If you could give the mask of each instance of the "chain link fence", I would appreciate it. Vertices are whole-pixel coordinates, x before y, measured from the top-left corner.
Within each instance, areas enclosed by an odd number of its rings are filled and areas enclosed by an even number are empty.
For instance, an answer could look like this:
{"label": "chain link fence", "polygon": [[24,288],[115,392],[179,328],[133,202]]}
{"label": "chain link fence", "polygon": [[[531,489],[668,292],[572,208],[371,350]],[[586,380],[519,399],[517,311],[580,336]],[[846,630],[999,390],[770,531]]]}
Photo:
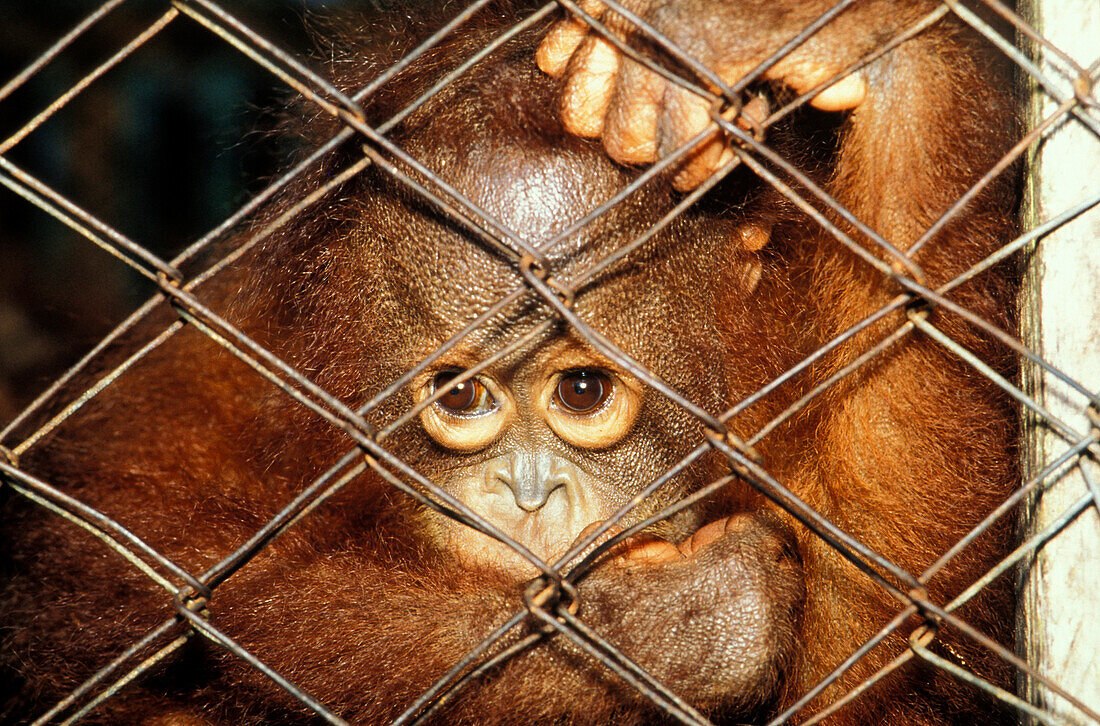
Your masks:
{"label": "chain link fence", "polygon": [[[782,65],[860,9],[844,0],[739,73],[705,65],[634,6],[562,0],[522,11],[485,0],[436,10],[441,23],[407,47],[391,43],[392,19],[368,48],[390,64],[346,73],[347,56],[320,40],[326,70],[266,40],[222,5],[206,0],[179,0],[0,143],[0,184],[150,280],[158,292],[0,431],[9,584],[3,597],[5,666],[13,686],[6,718],[40,724],[105,719],[181,724],[262,719],[408,723],[460,717],[464,700],[509,677],[508,664],[556,643],[674,721],[699,725],[718,717],[648,672],[588,619],[582,580],[614,546],[697,508],[756,500],[789,515],[797,540],[839,555],[847,579],[824,585],[867,592],[883,622],[839,623],[805,636],[799,676],[751,715],[768,724],[840,721],[887,693],[884,718],[972,723],[974,702],[989,703],[990,722],[1100,723],[1095,618],[1100,383],[1096,371],[1097,218],[1100,135],[1098,12],[1087,4],[1009,8],[996,1],[898,6],[898,32],[866,32],[874,45],[849,65],[780,89]],[[10,159],[65,106],[178,24],[191,24],[230,46],[297,94],[288,125],[306,141],[293,166],[171,260],[150,252],[151,240],[129,237]],[[646,393],[692,421],[673,463],[642,483],[563,554],[549,560],[424,472],[420,458],[395,454],[437,402],[545,336],[574,334]],[[535,67],[535,46],[551,26],[561,43],[644,65],[668,86],[706,98],[708,125],[540,240],[511,225],[457,185],[404,127],[461,100],[492,59],[511,52]],[[715,409],[632,353],[576,301],[622,264],[655,265],[651,241],[671,236],[692,213],[728,218],[768,275],[792,250],[769,238],[798,227],[838,248],[829,270],[884,299],[835,330],[813,319],[829,313],[796,296],[763,301],[774,308],[794,302],[790,323],[826,340],[784,370],[757,372],[752,389]],[[395,702],[366,708],[322,684],[366,682],[353,672],[366,644],[341,640],[344,617],[290,557],[283,579],[227,597],[255,563],[273,573],[340,508],[397,574],[415,582],[416,545],[372,538],[415,504],[507,546],[527,563],[533,579],[515,590],[508,617],[490,624],[427,688],[381,689],[367,696]],[[337,239],[369,205],[347,201],[384,189],[461,229],[470,247],[493,251],[520,282],[513,290],[480,301],[480,310],[402,374],[356,389],[340,365],[370,366],[349,353],[322,365],[307,349],[336,350],[352,341],[348,328],[306,332],[311,309],[288,311],[257,296],[288,291],[302,305],[316,279],[344,280],[338,260],[304,261],[292,240]],[[1019,128],[992,106],[986,117],[949,115],[955,99],[932,99],[920,119],[957,157],[970,186],[936,214],[908,240],[891,239],[829,192],[841,177],[867,171],[839,167],[866,89],[847,79],[867,79],[944,26],[989,45],[1017,75]],[[826,444],[804,428],[891,366],[919,338],[925,366],[949,368],[985,399],[926,409],[962,412],[957,417],[867,439],[875,447],[897,448],[898,491],[908,490],[919,466],[1022,473],[1011,488],[974,500],[932,486],[930,511],[907,510],[867,490],[828,492],[784,478],[793,469],[775,461],[778,437]],[[964,242],[988,197],[1007,199],[1023,167],[1023,224],[988,250]],[[0,88],[0,106],[111,15],[131,11],[126,0],[108,0]],[[331,627],[331,656],[275,669],[251,643]],[[1016,451],[959,452],[974,461],[954,462],[921,438],[928,431],[957,437],[959,428],[980,441],[1022,440],[1022,464],[1004,464]],[[538,318],[455,371],[447,367],[455,354],[520,307]],[[862,193],[901,199],[931,151],[914,144],[912,163],[866,155],[894,173]],[[933,65],[963,94],[982,96],[984,84],[1012,85],[1008,75]],[[1012,129],[1007,151],[991,164],[961,143],[984,126]],[[387,652],[384,631],[365,654],[399,681],[421,654]],[[728,143],[705,177],[685,181],[682,168],[718,132]],[[922,535],[937,518],[966,520],[966,534],[944,549]],[[228,421],[209,401],[231,408],[247,399],[275,421]],[[878,548],[896,532],[923,567],[912,571]],[[676,498],[672,485],[716,460],[725,468]],[[383,604],[401,634],[416,607],[395,599]],[[649,210],[645,189],[667,188],[670,175],[684,191]],[[256,439],[291,448],[283,459],[235,448]],[[443,365],[448,378],[414,402],[406,394]],[[929,691],[890,690],[913,672],[920,663]],[[87,553],[89,559],[41,563],[34,552]],[[72,641],[51,658],[33,656],[51,636]],[[586,250],[570,242],[588,230],[613,240]],[[841,521],[815,504],[832,496],[852,512]],[[626,214],[637,221],[627,240],[606,232]],[[850,530],[861,515],[877,521],[855,531],[883,533],[882,541],[865,541]],[[375,321],[364,336],[416,336]],[[267,311],[271,317],[245,331],[240,311]],[[27,600],[68,603],[58,613],[30,611]],[[542,65],[570,74],[544,43]],[[467,269],[472,289],[499,271]],[[929,372],[926,396],[951,396]],[[451,641],[444,611],[434,622],[440,641]],[[202,459],[219,446],[233,452],[214,465]],[[258,677],[220,681],[218,675],[235,668]],[[962,240],[966,251],[936,249],[945,239]],[[197,641],[218,656],[194,662]],[[64,473],[67,456],[82,470],[68,482]],[[893,402],[899,391],[885,388],[870,399]],[[782,221],[762,224],[753,204]],[[828,607],[806,604],[806,623]],[[823,568],[811,547],[802,566]],[[479,596],[472,587],[440,603]],[[301,613],[278,609],[300,597]],[[411,290],[420,268],[407,262]]]}

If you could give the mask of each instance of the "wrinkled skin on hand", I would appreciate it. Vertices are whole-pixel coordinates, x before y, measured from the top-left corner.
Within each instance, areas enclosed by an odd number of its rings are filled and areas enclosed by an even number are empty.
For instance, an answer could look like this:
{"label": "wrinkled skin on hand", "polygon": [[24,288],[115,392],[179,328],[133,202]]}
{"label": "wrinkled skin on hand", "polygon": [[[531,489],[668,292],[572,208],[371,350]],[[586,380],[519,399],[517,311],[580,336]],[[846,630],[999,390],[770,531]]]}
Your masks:
{"label": "wrinkled skin on hand", "polygon": [[[544,39],[537,53],[540,68],[551,75],[567,77],[560,104],[564,126],[580,136],[601,138],[610,155],[624,164],[649,163],[671,152],[703,130],[711,120],[711,101],[669,81],[627,56],[578,17],[559,22]],[[623,0],[622,5],[693,59],[703,64],[729,86],[738,82],[834,5],[831,1],[780,3],[769,0]],[[936,5],[929,3],[884,1],[860,3],[837,16],[816,34],[755,76],[755,80],[777,82],[797,94],[813,92],[809,105],[824,111],[848,111],[858,108],[886,77],[870,68],[848,72],[848,68],[902,31]],[[673,181],[682,190],[694,188],[732,157],[723,138],[718,135],[696,147]],[[598,0],[588,0],[579,6],[624,42],[646,49],[649,36]],[[703,77],[703,86],[718,90]]]}
{"label": "wrinkled skin on hand", "polygon": [[[596,611],[611,610],[611,603],[630,603],[616,610],[617,630],[638,635],[638,641],[623,645],[625,652],[662,683],[676,683],[676,693],[691,693],[694,706],[742,713],[762,704],[775,691],[792,655],[804,589],[803,575],[790,531],[776,517],[745,514],[710,522],[678,545],[656,539],[623,548],[618,559],[595,572],[589,580]],[[669,621],[680,622],[679,628],[667,628]]]}

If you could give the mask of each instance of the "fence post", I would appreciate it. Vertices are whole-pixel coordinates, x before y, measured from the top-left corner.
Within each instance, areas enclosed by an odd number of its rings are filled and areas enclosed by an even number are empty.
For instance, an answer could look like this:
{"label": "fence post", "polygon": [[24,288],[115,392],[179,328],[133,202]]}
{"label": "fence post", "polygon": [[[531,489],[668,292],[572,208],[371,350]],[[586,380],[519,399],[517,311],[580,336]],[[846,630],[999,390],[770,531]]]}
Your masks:
{"label": "fence post", "polygon": [[[1100,711],[1100,506],[1100,467],[1095,459],[1085,458],[1080,466],[1063,468],[1044,482],[1049,488],[1031,501],[1023,522],[1026,537],[1042,532],[1091,490],[1092,504],[1042,547],[1020,571],[1019,650],[1035,668],[1094,710]],[[1100,208],[1094,208],[1041,239],[1028,258],[1021,297],[1021,331],[1025,343],[1042,358],[1094,392],[1100,391]],[[1034,149],[1030,155],[1024,209],[1025,230],[1100,194],[1100,137],[1068,113]],[[1021,10],[1045,38],[1086,69],[1100,59],[1100,3],[1095,0],[1023,0]],[[1094,425],[1089,422],[1084,398],[1058,379],[1026,364],[1022,378],[1027,391],[1052,414],[1082,434]],[[1070,446],[1040,416],[1024,412],[1024,477],[1033,476]],[[1026,680],[1019,685],[1027,699],[1074,725],[1094,722],[1037,682]],[[1068,98],[1074,95],[1072,71],[1048,49],[1034,45],[1031,58]],[[1057,103],[1034,79],[1028,78],[1029,129],[1054,112]],[[1086,111],[1100,126],[1100,111]]]}

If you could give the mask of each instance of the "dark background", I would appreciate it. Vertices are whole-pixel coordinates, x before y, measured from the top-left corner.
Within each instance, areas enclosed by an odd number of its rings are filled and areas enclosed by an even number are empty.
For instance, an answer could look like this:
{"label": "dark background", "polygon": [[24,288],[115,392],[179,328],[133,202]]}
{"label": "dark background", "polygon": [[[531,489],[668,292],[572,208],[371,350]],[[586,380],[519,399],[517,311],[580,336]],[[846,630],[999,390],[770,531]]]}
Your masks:
{"label": "dark background", "polygon": [[[6,158],[166,260],[219,223],[273,176],[286,152],[269,132],[291,92],[279,80],[187,16],[180,16],[144,46],[94,83],[8,153]],[[153,286],[116,259],[8,189],[0,185],[0,424],[7,421],[154,291]],[[0,141],[5,140],[169,8],[165,0],[130,0],[115,9],[17,91],[0,101]],[[397,0],[222,0],[223,7],[269,39],[307,59],[315,47],[307,27],[312,16],[351,12],[361,14],[367,23],[382,22],[379,12],[415,12],[416,3]],[[0,88],[100,4],[82,0],[0,0]]]}

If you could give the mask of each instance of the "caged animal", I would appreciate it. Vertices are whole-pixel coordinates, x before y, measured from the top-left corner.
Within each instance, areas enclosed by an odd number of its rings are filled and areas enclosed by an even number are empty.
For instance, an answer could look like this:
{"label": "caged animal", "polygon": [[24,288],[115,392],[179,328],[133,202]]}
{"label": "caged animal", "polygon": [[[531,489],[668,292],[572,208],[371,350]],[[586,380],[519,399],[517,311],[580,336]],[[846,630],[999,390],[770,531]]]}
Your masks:
{"label": "caged animal", "polygon": [[[690,137],[705,124],[707,105],[641,68],[572,18],[520,35],[458,78],[389,132],[393,142],[512,231],[494,245],[375,165],[348,181],[195,290],[202,303],[354,410],[414,368],[414,378],[365,414],[380,429],[433,396],[432,402],[382,440],[384,448],[540,559],[551,563],[711,436],[696,417],[645,382],[650,374],[705,412],[724,413],[888,302],[901,290],[743,166],[659,233],[609,265],[596,266],[652,227],[732,153],[718,138],[584,227],[554,239],[641,173],[641,167]],[[217,587],[206,606],[212,624],[350,723],[390,721],[516,611],[539,570],[516,549],[403,493],[369,468],[305,516]],[[575,577],[574,616],[715,723],[758,723],[793,703],[900,612],[903,605],[787,511],[736,475],[725,487],[594,556]],[[352,447],[344,432],[287,396],[192,325],[186,325],[19,458],[19,468],[110,516],[191,573],[202,573],[233,551]],[[1014,410],[991,384],[927,337],[910,333],[785,419],[754,444],[764,470],[829,521],[909,572],[920,573],[991,511],[1014,485]],[[907,248],[1003,154],[1011,138],[1011,102],[989,50],[947,16],[815,97],[808,106],[768,131],[767,141],[897,249]],[[82,530],[7,490],[4,495],[2,621],[3,719],[20,723],[39,714],[175,611],[162,589]],[[530,616],[500,646],[540,636],[466,686],[431,716],[437,723],[659,724],[672,718],[569,639]],[[199,637],[91,712],[89,722],[159,725],[313,723],[317,717],[241,659]],[[732,82],[828,8],[816,0],[638,2],[631,9]],[[934,4],[898,0],[858,2],[765,73],[755,107],[808,90],[903,31]],[[829,717],[834,724],[972,724],[1008,719],[974,689],[914,660]],[[951,280],[997,247],[1013,230],[1014,186],[1006,175],[984,189],[913,257],[931,288]],[[729,419],[729,432],[743,441],[902,323],[901,310],[868,327]],[[367,122],[385,121],[500,31],[487,19],[444,42],[367,101]],[[732,472],[729,458],[711,448],[631,509],[609,532],[622,531]],[[424,368],[419,363],[533,275],[567,291],[572,313],[639,365],[627,366],[532,293],[515,298]],[[927,583],[929,598],[945,603],[1008,550],[1008,531],[994,527]],[[344,22],[330,70],[341,89],[359,89],[378,72],[377,41]],[[1007,328],[1012,278],[998,267],[952,291],[956,303]],[[904,650],[915,616],[801,710],[804,717],[830,703]],[[164,304],[62,392],[70,399],[177,318]],[[996,583],[959,613],[1002,644],[1011,642],[1012,605],[1007,583]],[[239,240],[260,229],[363,152],[359,142],[345,145],[258,217]],[[1002,686],[1011,678],[994,656],[945,626],[930,647]],[[942,309],[925,309],[935,324],[1010,376],[1011,360],[993,342]],[[626,22],[591,1],[584,5],[629,42],[638,41]],[[309,140],[327,139],[339,125],[316,115],[298,129]],[[826,212],[873,254],[886,256],[856,228]],[[517,253],[524,245],[539,251],[543,263]]]}

